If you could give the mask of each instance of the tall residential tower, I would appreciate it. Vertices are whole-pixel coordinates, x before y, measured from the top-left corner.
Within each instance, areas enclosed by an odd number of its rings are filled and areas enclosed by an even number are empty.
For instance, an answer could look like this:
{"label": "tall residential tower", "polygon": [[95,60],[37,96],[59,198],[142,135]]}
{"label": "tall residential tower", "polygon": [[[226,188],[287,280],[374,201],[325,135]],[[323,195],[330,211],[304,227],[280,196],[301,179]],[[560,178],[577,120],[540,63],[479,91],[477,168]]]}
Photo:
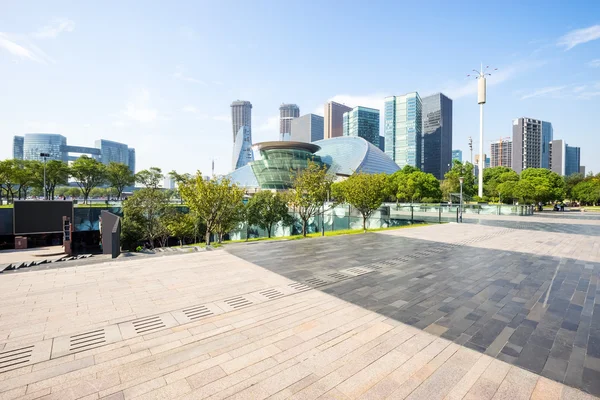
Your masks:
{"label": "tall residential tower", "polygon": [[343,136],[349,136],[360,137],[366,140],[375,146],[379,148],[380,144],[379,133],[379,127],[380,115],[379,110],[359,106],[343,114]]}
{"label": "tall residential tower", "polygon": [[299,117],[300,113],[299,107],[295,104],[282,104],[279,109],[280,113],[280,120],[279,141],[289,141],[291,138],[291,123],[293,119]]}
{"label": "tall residential tower", "polygon": [[452,162],[452,122],[453,113],[452,108],[453,104],[451,99],[441,93],[438,93],[433,95],[422,98],[422,151],[421,168],[424,172],[433,174],[438,179],[442,180],[445,174],[450,170]]}
{"label": "tall residential tower", "polygon": [[324,138],[327,139],[343,136],[343,115],[344,113],[352,110],[352,108],[336,102],[331,101],[326,103],[324,107]]}
{"label": "tall residential tower", "polygon": [[422,104],[420,96],[417,92],[413,92],[400,96],[393,96],[385,98],[384,117],[385,153],[401,168],[408,165],[421,168],[422,122]]}
{"label": "tall residential tower", "polygon": [[512,164],[512,140],[508,138],[504,138],[502,139],[491,143],[491,167],[496,167],[501,166],[511,168]]}
{"label": "tall residential tower", "polygon": [[231,103],[232,118],[233,141],[235,141],[236,136],[242,126],[246,126],[250,128],[251,132],[251,116],[252,104],[248,101],[244,101],[238,100]]}

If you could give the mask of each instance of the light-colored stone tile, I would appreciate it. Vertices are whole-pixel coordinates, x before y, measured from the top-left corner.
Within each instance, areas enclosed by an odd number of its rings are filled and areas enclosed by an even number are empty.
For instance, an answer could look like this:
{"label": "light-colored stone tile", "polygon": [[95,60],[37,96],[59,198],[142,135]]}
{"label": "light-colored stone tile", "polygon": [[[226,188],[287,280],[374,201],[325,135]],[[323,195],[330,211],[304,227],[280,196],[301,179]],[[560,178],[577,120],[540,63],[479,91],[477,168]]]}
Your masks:
{"label": "light-colored stone tile", "polygon": [[544,377],[540,377],[531,395],[531,400],[558,400],[561,398],[564,386],[559,383],[548,379]]}
{"label": "light-colored stone tile", "polygon": [[128,388],[118,393],[122,393],[122,397],[126,400],[134,398],[160,388],[167,384],[163,377],[159,377],[136,385]]}
{"label": "light-colored stone tile", "polygon": [[160,388],[153,390],[138,397],[135,399],[142,400],[151,400],[172,399],[176,399],[181,397],[191,392],[191,388],[186,380],[181,380]]}
{"label": "light-colored stone tile", "polygon": [[491,399],[498,400],[519,400],[521,399],[525,400],[530,398],[539,377],[532,373],[516,367],[511,367],[508,373],[495,394]]}

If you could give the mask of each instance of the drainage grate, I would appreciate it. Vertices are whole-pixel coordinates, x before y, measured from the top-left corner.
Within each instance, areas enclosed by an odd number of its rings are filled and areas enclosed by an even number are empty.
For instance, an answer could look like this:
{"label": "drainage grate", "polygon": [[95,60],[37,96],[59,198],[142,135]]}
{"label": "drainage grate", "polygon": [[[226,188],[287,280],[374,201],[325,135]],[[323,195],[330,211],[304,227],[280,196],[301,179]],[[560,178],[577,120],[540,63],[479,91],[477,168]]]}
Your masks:
{"label": "drainage grate", "polygon": [[326,281],[319,278],[311,278],[304,281],[311,286],[316,287],[326,285],[330,283]]}
{"label": "drainage grate", "polygon": [[284,294],[279,291],[275,289],[269,289],[258,293],[270,299],[275,299],[284,296]]}
{"label": "drainage grate", "polygon": [[335,279],[341,280],[349,278],[347,277],[349,276],[339,273],[332,273],[327,276],[334,278]]}
{"label": "drainage grate", "polygon": [[311,287],[299,282],[298,282],[287,285],[289,286],[289,287],[298,291],[303,291],[312,289]]}
{"label": "drainage grate", "polygon": [[21,348],[3,352],[0,353],[0,372],[4,372],[10,369],[15,368],[22,364],[29,362],[31,357],[34,345]]}
{"label": "drainage grate", "polygon": [[241,296],[237,296],[239,297],[236,297],[224,300],[225,303],[231,307],[235,309],[250,305],[252,304],[252,302],[245,298]]}
{"label": "drainage grate", "polygon": [[141,334],[149,332],[160,329],[165,328],[165,326],[160,316],[155,316],[151,317],[145,318],[131,322],[137,334]]}
{"label": "drainage grate", "polygon": [[203,305],[200,305],[202,306],[198,306],[189,308],[183,310],[183,312],[190,320],[194,320],[208,316],[213,315],[213,312]]}
{"label": "drainage grate", "polygon": [[69,352],[77,352],[86,350],[103,345],[106,343],[105,333],[104,329],[100,329],[76,335],[70,336],[70,341]]}
{"label": "drainage grate", "polygon": [[359,275],[365,274],[371,272],[373,271],[369,271],[362,268],[356,267],[348,269],[347,270],[347,271],[357,275]]}

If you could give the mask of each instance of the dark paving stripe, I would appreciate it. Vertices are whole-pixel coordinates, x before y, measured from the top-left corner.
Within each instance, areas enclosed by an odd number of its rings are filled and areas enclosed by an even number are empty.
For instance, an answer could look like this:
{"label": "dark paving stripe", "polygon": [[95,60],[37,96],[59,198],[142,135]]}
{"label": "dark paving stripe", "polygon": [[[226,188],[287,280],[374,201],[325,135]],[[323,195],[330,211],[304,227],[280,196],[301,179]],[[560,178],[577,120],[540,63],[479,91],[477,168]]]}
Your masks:
{"label": "dark paving stripe", "polygon": [[[234,246],[225,249],[231,253],[293,280],[304,281],[315,276],[326,276],[342,269],[372,265],[380,267],[370,273],[317,288],[327,293],[386,316],[427,331],[560,382],[600,395],[600,386],[595,380],[600,370],[600,303],[600,295],[596,297],[600,264],[513,252],[446,244],[422,240],[370,233],[362,235],[353,235],[284,242]],[[506,240],[510,240],[510,231],[505,231]]]}

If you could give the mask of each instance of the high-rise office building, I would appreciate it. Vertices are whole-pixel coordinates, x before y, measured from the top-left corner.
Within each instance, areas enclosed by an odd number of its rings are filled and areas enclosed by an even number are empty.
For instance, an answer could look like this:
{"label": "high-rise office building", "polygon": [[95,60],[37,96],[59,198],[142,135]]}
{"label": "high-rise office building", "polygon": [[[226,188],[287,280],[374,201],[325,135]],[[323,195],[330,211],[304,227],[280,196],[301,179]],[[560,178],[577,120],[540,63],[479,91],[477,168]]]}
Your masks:
{"label": "high-rise office building", "polygon": [[512,164],[512,140],[505,138],[491,143],[491,167],[495,167],[502,166],[511,168]]}
{"label": "high-rise office building", "polygon": [[282,104],[279,109],[280,113],[280,120],[279,141],[289,141],[291,138],[291,123],[293,119],[299,117],[300,112],[299,107],[295,104]]}
{"label": "high-rise office building", "polygon": [[127,145],[122,143],[117,142],[103,139],[95,140],[95,147],[100,150],[100,155],[99,159],[103,164],[107,165],[111,162],[119,163],[129,165],[129,149]]}
{"label": "high-rise office building", "polygon": [[233,160],[232,166],[233,170],[240,168],[246,165],[253,160],[252,143],[251,133],[249,127],[242,126],[238,132],[234,141]]}
{"label": "high-rise office building", "polygon": [[453,104],[451,99],[441,93],[438,93],[433,95],[422,98],[422,149],[421,170],[427,173],[431,173],[438,179],[443,179],[445,173],[449,171],[452,161],[452,122],[453,113],[452,108]]}
{"label": "high-rise office building", "polygon": [[580,164],[580,147],[569,146],[564,140],[553,140],[549,145],[549,168],[554,172],[562,176],[569,176],[576,173],[579,173],[581,165]]}
{"label": "high-rise office building", "polygon": [[379,128],[380,114],[379,110],[360,106],[359,106],[343,114],[343,135],[348,136],[361,137],[374,145],[374,146],[379,147]]}
{"label": "high-rise office building", "polygon": [[535,119],[524,117],[513,120],[512,160],[511,168],[518,173],[527,168],[549,168],[549,144],[553,139],[553,129],[551,123]]}
{"label": "high-rise office building", "polygon": [[344,113],[352,110],[352,108],[336,102],[331,101],[325,104],[324,109],[324,138],[327,139],[343,136],[343,115]]}
{"label": "high-rise office building", "polygon": [[400,168],[409,165],[420,168],[421,164],[422,124],[422,105],[420,96],[417,92],[413,92],[400,96],[393,96],[385,98],[384,119],[385,152],[389,157],[393,159]]}
{"label": "high-rise office building", "polygon": [[324,117],[314,114],[307,114],[291,120],[291,140],[301,142],[312,142],[324,139]]}
{"label": "high-rise office building", "polygon": [[128,165],[130,170],[134,173],[136,172],[136,158],[135,149],[133,148],[128,148],[128,154],[129,152],[128,161]]}
{"label": "high-rise office building", "polygon": [[23,159],[24,155],[24,137],[22,136],[14,136],[13,141],[13,159]]}
{"label": "high-rise office building", "polygon": [[579,174],[583,175],[584,177],[586,173],[586,167],[584,166],[580,166],[579,170]]}
{"label": "high-rise office building", "polygon": [[66,143],[66,137],[58,134],[33,133],[24,135],[23,148],[23,159],[28,160],[33,160],[42,161],[43,159],[40,155],[40,153],[46,153],[51,155],[45,159],[50,160],[60,160],[66,162],[68,161],[68,155],[65,151]]}
{"label": "high-rise office building", "polygon": [[456,149],[454,150],[452,150],[452,161],[457,160],[462,163],[462,150]]}
{"label": "high-rise office building", "polygon": [[379,149],[383,152],[385,152],[385,137],[383,136],[379,136]]}
{"label": "high-rise office building", "polygon": [[235,100],[231,105],[232,118],[233,140],[235,141],[236,136],[242,126],[246,126],[250,128],[251,132],[251,115],[252,105],[249,101]]}

